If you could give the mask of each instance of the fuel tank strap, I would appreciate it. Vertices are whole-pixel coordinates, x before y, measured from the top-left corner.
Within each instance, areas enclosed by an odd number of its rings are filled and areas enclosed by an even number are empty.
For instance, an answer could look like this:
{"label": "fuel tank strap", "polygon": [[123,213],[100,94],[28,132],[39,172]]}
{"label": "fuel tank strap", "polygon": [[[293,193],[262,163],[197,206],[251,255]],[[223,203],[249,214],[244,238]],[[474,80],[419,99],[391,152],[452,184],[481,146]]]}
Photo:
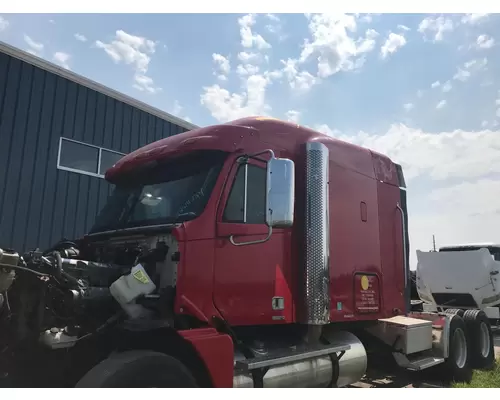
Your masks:
{"label": "fuel tank strap", "polygon": [[349,345],[341,345],[333,347],[329,346],[321,346],[309,347],[302,349],[298,349],[292,352],[272,353],[274,354],[250,359],[236,361],[235,368],[245,371],[284,364],[292,362],[300,361],[312,358],[319,357],[335,353],[349,350],[352,347]]}

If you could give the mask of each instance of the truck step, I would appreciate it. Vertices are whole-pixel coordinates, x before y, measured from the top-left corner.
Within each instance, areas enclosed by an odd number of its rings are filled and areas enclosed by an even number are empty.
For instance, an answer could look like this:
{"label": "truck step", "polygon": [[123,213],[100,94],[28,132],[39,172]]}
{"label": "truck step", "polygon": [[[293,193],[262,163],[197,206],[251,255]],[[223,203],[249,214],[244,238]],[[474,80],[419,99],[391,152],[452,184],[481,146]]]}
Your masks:
{"label": "truck step", "polygon": [[446,360],[444,358],[436,357],[424,357],[415,360],[411,360],[411,361],[407,368],[409,370],[416,371],[420,371],[434,366],[442,363]]}
{"label": "truck step", "polygon": [[341,345],[337,346],[311,346],[304,348],[298,348],[295,350],[291,351],[287,349],[281,352],[274,352],[265,356],[256,357],[251,359],[242,360],[235,363],[235,368],[242,370],[254,370],[260,368],[286,364],[288,363],[306,360],[327,355],[334,353],[346,351],[350,349],[351,345]]}
{"label": "truck step", "polygon": [[413,371],[420,371],[437,365],[442,363],[446,360],[440,357],[436,357],[429,355],[425,355],[409,359],[402,354],[398,353],[393,353],[395,359],[399,366],[408,370]]}

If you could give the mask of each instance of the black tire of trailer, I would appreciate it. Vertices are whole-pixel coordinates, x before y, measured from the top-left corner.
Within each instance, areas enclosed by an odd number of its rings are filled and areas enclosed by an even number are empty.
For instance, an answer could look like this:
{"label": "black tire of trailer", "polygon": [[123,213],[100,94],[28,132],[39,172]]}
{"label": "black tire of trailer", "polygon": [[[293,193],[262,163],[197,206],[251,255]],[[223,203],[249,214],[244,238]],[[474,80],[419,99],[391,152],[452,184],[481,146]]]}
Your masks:
{"label": "black tire of trailer", "polygon": [[85,374],[76,385],[77,388],[193,388],[197,387],[195,379],[186,367],[178,360],[166,354],[150,351],[126,351],[126,352],[114,354],[97,365]]}
{"label": "black tire of trailer", "polygon": [[470,383],[473,371],[469,359],[468,348],[469,346],[466,327],[464,320],[457,314],[452,314],[453,316],[450,323],[449,336],[449,348],[448,357],[442,365],[442,371],[445,379],[450,381]]}
{"label": "black tire of trailer", "polygon": [[467,328],[469,339],[468,347],[471,366],[478,369],[489,369],[493,367],[495,363],[494,346],[494,341],[490,323],[489,320],[484,312],[480,310],[466,310],[463,317]]}
{"label": "black tire of trailer", "polygon": [[458,315],[463,318],[464,312],[464,310],[462,309],[446,309],[444,312],[444,313],[452,315]]}

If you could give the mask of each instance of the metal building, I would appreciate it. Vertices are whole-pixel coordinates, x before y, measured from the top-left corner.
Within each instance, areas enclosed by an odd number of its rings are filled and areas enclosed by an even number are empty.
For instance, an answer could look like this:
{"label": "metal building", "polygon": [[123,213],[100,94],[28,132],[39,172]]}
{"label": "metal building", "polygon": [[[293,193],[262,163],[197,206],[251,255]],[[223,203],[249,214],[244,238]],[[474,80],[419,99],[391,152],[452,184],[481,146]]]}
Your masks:
{"label": "metal building", "polygon": [[104,171],[123,155],[153,141],[192,129],[196,126],[22,51],[0,42],[0,247],[7,247],[22,251],[37,247],[46,248],[62,238],[76,238],[88,231],[110,192],[111,187],[103,178]]}

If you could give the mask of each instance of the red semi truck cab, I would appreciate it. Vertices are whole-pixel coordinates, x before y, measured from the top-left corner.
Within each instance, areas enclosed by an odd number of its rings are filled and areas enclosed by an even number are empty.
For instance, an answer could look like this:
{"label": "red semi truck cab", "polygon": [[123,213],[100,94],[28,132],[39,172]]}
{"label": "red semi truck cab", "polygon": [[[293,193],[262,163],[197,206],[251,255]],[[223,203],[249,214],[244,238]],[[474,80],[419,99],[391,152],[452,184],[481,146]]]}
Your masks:
{"label": "red semi truck cab", "polygon": [[[406,187],[401,166],[382,155],[291,123],[265,117],[254,117],[194,130],[152,143],[122,158],[105,175],[115,187],[90,232],[78,242],[63,241],[44,251],[35,251],[21,257],[14,251],[0,250],[0,281],[8,306],[5,319],[0,312],[0,346],[8,337],[8,347],[17,349],[0,358],[0,370],[7,369],[9,377],[20,378],[21,386],[72,385],[83,387],[337,387],[349,385],[364,377],[369,357],[391,354],[399,366],[416,371],[440,365],[451,380],[468,381],[474,368],[490,367],[494,360],[491,330],[487,317],[480,310],[449,310],[445,313],[416,313],[410,311],[409,252]],[[43,349],[35,358],[33,348],[13,345],[26,343],[26,336],[38,337]],[[28,374],[35,382],[25,383]]]}
{"label": "red semi truck cab", "polygon": [[[370,320],[374,320],[405,313],[407,307],[404,218],[406,205],[401,168],[383,155],[336,139],[297,125],[269,118],[256,117],[199,129],[150,144],[126,156],[107,172],[106,179],[116,184],[114,197],[122,208],[127,204],[121,188],[143,186],[147,174],[148,186],[152,196],[162,196],[162,200],[155,204],[141,206],[149,218],[111,221],[109,209],[103,210],[103,226],[94,227],[93,234],[104,228],[129,228],[162,223],[176,223],[173,233],[178,241],[180,257],[176,287],[175,312],[188,314],[206,322],[216,315],[232,326],[288,324],[305,322],[319,317],[319,323]],[[266,162],[271,158],[269,150],[278,158],[290,160],[295,167],[282,181],[294,190],[293,223],[269,230],[266,220]],[[307,143],[322,146],[327,177],[327,193],[323,193],[325,205],[306,219],[306,207],[311,202],[312,188],[307,188],[306,163]],[[318,270],[322,280],[320,289],[305,283],[316,277],[306,277],[305,267],[308,249],[313,253],[318,248],[307,240],[325,241],[320,246],[320,252],[327,252],[324,260],[319,260]],[[319,298],[310,301],[323,303],[313,316],[307,312],[306,296]],[[263,153],[243,163],[239,162],[242,156]],[[319,232],[311,232],[308,239],[307,230],[318,228]]]}

